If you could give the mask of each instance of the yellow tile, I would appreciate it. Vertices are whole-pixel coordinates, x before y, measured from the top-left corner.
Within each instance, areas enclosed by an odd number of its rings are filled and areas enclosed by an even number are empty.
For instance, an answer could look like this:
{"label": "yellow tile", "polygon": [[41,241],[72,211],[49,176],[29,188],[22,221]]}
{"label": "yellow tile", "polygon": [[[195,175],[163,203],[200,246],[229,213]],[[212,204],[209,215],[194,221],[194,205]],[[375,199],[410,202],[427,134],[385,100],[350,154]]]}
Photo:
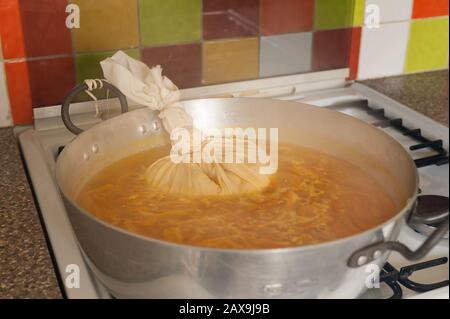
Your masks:
{"label": "yellow tile", "polygon": [[245,38],[247,39],[217,41],[205,42],[203,46],[203,83],[206,84],[220,83],[241,80],[253,79],[258,77],[259,63],[259,40],[256,38]]}
{"label": "yellow tile", "polygon": [[71,2],[78,5],[80,9],[80,29],[72,29],[75,49],[78,52],[110,50],[133,47],[138,46],[138,25],[137,4],[137,0],[72,0]]}
{"label": "yellow tile", "polygon": [[405,66],[405,71],[409,73],[414,72],[426,71],[435,69],[439,69],[448,67],[449,37],[449,19],[447,17],[442,19],[424,19],[414,20],[411,25],[407,55]]}
{"label": "yellow tile", "polygon": [[365,4],[364,0],[356,0],[354,3],[354,9],[353,26],[359,26],[363,25],[364,19]]}

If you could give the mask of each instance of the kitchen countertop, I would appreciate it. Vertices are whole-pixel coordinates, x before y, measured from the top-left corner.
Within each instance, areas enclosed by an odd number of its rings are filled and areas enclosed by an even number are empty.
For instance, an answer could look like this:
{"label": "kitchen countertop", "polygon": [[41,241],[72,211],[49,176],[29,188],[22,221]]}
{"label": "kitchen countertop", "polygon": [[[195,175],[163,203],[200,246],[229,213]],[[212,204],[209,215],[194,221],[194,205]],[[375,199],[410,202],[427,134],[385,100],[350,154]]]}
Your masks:
{"label": "kitchen countertop", "polygon": [[14,137],[12,128],[0,129],[0,256],[0,298],[62,298],[43,231],[21,160],[16,138]]}
{"label": "kitchen countertop", "polygon": [[[44,234],[20,157],[17,141],[13,134],[12,128],[0,129],[0,276],[0,298],[62,298],[61,294],[47,246]],[[448,71],[433,72],[363,81],[363,83],[424,114],[447,126],[449,118],[448,101]]]}
{"label": "kitchen countertop", "polygon": [[449,92],[448,69],[442,71],[426,72],[426,73],[406,75],[390,77],[361,81],[361,83],[366,85],[423,114],[448,127],[449,125]]}

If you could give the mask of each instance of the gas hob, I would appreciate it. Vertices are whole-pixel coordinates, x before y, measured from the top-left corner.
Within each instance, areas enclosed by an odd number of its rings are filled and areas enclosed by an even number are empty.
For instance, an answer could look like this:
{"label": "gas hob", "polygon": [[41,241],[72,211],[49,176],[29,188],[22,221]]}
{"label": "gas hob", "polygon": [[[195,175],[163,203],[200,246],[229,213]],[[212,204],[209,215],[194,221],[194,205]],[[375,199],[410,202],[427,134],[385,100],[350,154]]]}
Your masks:
{"label": "gas hob", "polygon": [[[345,82],[347,70],[336,70],[316,73],[250,81],[182,90],[182,100],[209,97],[261,97],[295,101],[333,109],[358,118],[372,124],[388,133],[404,146],[415,161],[419,171],[421,195],[439,195],[449,198],[449,182],[448,149],[449,137],[448,128],[361,84]],[[79,248],[57,187],[54,175],[56,159],[61,148],[73,139],[73,135],[64,127],[60,118],[60,106],[35,109],[35,120],[34,127],[17,132],[25,161],[37,202],[56,263],[55,268],[61,279],[62,289],[67,298],[108,298],[112,297],[90,271]],[[421,261],[409,262],[396,253],[392,253],[381,274],[381,283],[379,288],[368,289],[361,298],[449,298],[448,277],[449,269],[448,265],[449,247],[448,239],[443,239]],[[93,102],[85,102],[73,107],[75,114],[73,118],[84,128],[101,121],[93,116]],[[426,237],[410,227],[403,227],[398,240],[412,249],[419,247]],[[79,268],[80,282],[79,288],[64,284],[74,264]],[[100,102],[110,115],[114,115],[118,107],[118,101],[112,100]]]}

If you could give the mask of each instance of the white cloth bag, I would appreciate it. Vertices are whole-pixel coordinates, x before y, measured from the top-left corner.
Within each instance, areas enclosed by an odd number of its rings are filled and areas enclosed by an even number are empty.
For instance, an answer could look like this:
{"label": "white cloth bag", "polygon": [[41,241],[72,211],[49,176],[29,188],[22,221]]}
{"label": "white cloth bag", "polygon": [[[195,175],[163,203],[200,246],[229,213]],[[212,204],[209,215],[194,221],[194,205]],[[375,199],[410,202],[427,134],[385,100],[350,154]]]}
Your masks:
{"label": "white cloth bag", "polygon": [[162,120],[164,127],[169,134],[176,128],[192,128],[193,124],[193,120],[185,111],[180,102],[180,92],[176,85],[173,84],[171,80],[162,75],[162,68],[158,65],[150,69],[143,63],[130,57],[122,51],[119,51],[111,57],[100,62],[105,79],[109,82],[114,85],[126,96],[138,104],[149,107],[150,109],[159,111],[159,116]]}

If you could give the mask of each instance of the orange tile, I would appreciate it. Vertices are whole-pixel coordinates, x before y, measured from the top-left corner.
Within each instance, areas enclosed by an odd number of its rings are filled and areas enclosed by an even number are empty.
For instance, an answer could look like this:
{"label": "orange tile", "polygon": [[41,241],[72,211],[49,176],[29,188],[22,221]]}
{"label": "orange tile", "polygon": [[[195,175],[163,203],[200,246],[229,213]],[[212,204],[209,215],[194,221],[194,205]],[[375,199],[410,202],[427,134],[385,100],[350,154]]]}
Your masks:
{"label": "orange tile", "polygon": [[27,57],[43,56],[70,53],[72,49],[70,31],[66,26],[66,18],[68,14],[65,11],[67,4],[67,0],[41,0],[37,1],[20,1],[20,9],[22,21],[23,36],[25,44],[26,54]]}
{"label": "orange tile", "polygon": [[206,42],[203,45],[203,84],[219,83],[243,80],[258,78],[259,69],[259,40],[256,38],[248,38],[244,39]]}
{"label": "orange tile", "polygon": [[32,118],[31,95],[30,91],[28,69],[27,64],[24,60],[20,62],[9,62],[5,63],[5,69],[11,110],[13,121],[15,125],[31,124],[33,120]]}
{"label": "orange tile", "polygon": [[151,67],[158,64],[162,66],[163,70],[163,74],[170,78],[179,88],[186,88],[199,86],[201,83],[202,71],[201,44],[197,43],[188,44],[145,48],[142,51],[142,61]]}
{"label": "orange tile", "polygon": [[260,5],[260,29],[262,34],[267,35],[286,33],[310,31],[313,27],[314,9],[314,0],[285,0],[281,1],[277,0],[261,0]]}
{"label": "orange tile", "polygon": [[74,62],[72,57],[63,57],[59,58],[54,58],[34,60],[28,62],[29,80],[32,102],[32,107],[37,107],[61,104],[67,94],[75,85],[75,71]]}
{"label": "orange tile", "polygon": [[313,41],[313,58],[312,60],[313,70],[318,71],[335,69],[340,68],[347,68],[349,65],[352,42],[352,28],[345,28],[347,29],[325,30],[314,32]]}
{"label": "orange tile", "polygon": [[429,17],[449,15],[449,0],[415,0],[413,8],[413,18],[424,18]]}
{"label": "orange tile", "polygon": [[348,79],[351,80],[355,80],[357,77],[358,72],[359,58],[361,39],[361,35],[362,31],[361,27],[357,27],[352,29],[351,44],[349,60],[349,64],[350,72]]}
{"label": "orange tile", "polygon": [[23,39],[23,35],[20,11],[19,4],[19,0],[0,0],[0,35],[2,44],[3,52],[3,56],[5,59],[25,57],[25,45]]}
{"label": "orange tile", "polygon": [[259,17],[260,13],[259,6],[259,0],[203,0],[203,39],[208,40],[231,38],[240,38],[258,36],[259,34]]}

